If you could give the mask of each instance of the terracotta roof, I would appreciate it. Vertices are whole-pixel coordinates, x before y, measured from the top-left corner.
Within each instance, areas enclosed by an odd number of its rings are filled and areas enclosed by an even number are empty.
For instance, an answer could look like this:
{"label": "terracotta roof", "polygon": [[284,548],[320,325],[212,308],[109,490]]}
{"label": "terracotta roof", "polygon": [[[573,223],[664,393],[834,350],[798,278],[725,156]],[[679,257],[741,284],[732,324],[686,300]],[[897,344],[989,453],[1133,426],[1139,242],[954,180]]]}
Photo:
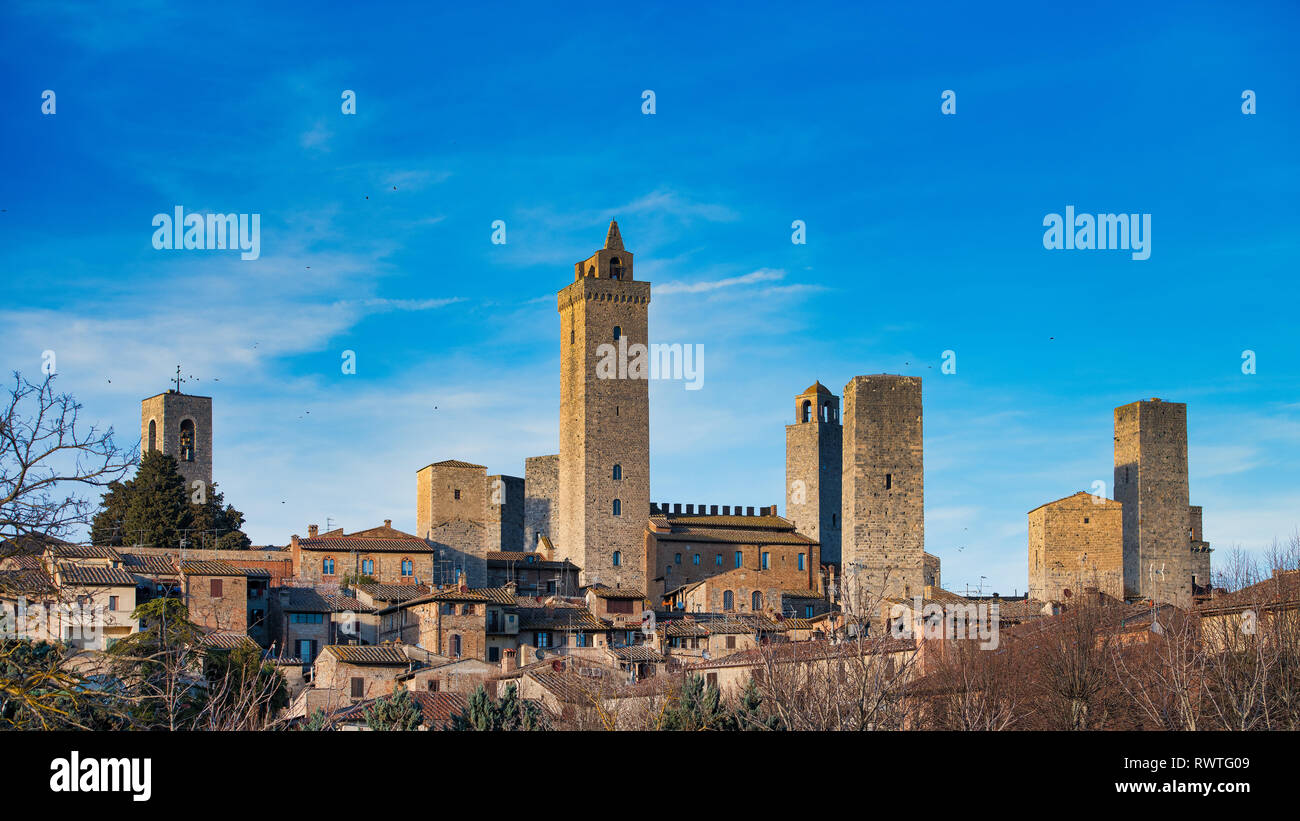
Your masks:
{"label": "terracotta roof", "polygon": [[426,553],[434,552],[434,548],[422,539],[413,536],[391,537],[378,537],[344,536],[332,536],[300,539],[298,544],[301,550],[341,553],[356,552],[364,553],[369,552]]}
{"label": "terracotta roof", "polygon": [[180,564],[180,573],[187,575],[226,576],[243,576],[247,575],[245,570],[227,562],[216,560],[182,560]]}
{"label": "terracotta roof", "polygon": [[860,645],[854,641],[846,641],[836,644],[824,640],[783,643],[757,647],[737,652],[718,659],[697,661],[688,665],[690,669],[718,667],[754,666],[763,663],[767,656],[779,663],[809,661],[842,657],[857,657],[915,650],[917,645],[910,639],[883,639],[865,642]]}
{"label": "terracotta roof", "polygon": [[392,645],[327,645],[323,651],[329,652],[344,663],[362,666],[407,666],[413,663],[400,646]]}
{"label": "terracotta roof", "polygon": [[528,552],[494,551],[486,553],[489,566],[494,563],[501,564],[519,564],[542,569],[552,569],[573,568],[577,566],[566,560],[547,560],[544,554],[539,552]]}
{"label": "terracotta roof", "polygon": [[486,470],[486,466],[476,464],[454,459],[449,459],[429,464],[427,467],[443,467],[464,468],[481,469]]}
{"label": "terracotta roof", "polygon": [[148,575],[177,575],[179,571],[171,558],[166,556],[122,553],[123,567],[130,572]]}
{"label": "terracotta roof", "polygon": [[1200,606],[1200,612],[1207,614],[1229,613],[1252,607],[1284,607],[1300,602],[1300,569],[1289,571],[1276,571],[1271,577],[1233,592],[1215,595]]}
{"label": "terracotta roof", "polygon": [[42,558],[38,555],[24,554],[17,554],[3,557],[11,563],[14,569],[27,570],[43,570],[44,566]]}
{"label": "terracotta roof", "polygon": [[477,601],[492,602],[505,605],[513,605],[515,601],[515,594],[511,589],[503,587],[501,588],[469,588],[465,590],[460,590],[455,588],[433,592],[419,601]]}
{"label": "terracotta roof", "polygon": [[602,584],[593,584],[587,588],[597,597],[603,599],[626,600],[632,599],[637,600],[646,598],[643,592],[633,588],[609,587]]}
{"label": "terracotta roof", "polygon": [[520,630],[590,631],[600,631],[612,629],[609,624],[598,619],[586,608],[568,606],[550,608],[544,607],[518,608]]}
{"label": "terracotta roof", "polygon": [[621,647],[609,648],[609,652],[621,662],[645,662],[662,663],[666,658],[653,648],[645,645],[634,645]]}
{"label": "terracotta roof", "polygon": [[261,649],[254,640],[245,634],[226,631],[221,631],[208,634],[201,639],[200,643],[204,646],[217,649],[230,650],[238,649],[242,647],[250,647],[257,650]]}
{"label": "terracotta roof", "polygon": [[667,532],[653,532],[654,537],[661,541],[686,541],[706,543],[750,544],[755,545],[778,544],[809,545],[817,544],[816,540],[796,532],[793,522],[778,516],[743,516],[668,514],[661,514],[650,516],[650,524],[653,529],[667,529]]}
{"label": "terracotta roof", "polygon": [[781,591],[782,598],[801,599],[812,599],[821,600],[826,598],[822,594],[814,590],[789,590]]}
{"label": "terracotta roof", "polygon": [[0,594],[6,594],[11,596],[24,595],[47,595],[57,592],[50,578],[43,569],[24,569],[0,572]]}
{"label": "terracotta roof", "polygon": [[288,602],[282,605],[282,609],[287,612],[331,613],[340,612],[358,612],[367,613],[374,612],[373,608],[365,605],[357,599],[339,594],[324,594],[312,588],[283,587],[272,592],[273,597],[278,598],[282,591],[288,591]]}
{"label": "terracotta roof", "polygon": [[365,593],[377,601],[395,602],[408,601],[428,594],[432,591],[428,585],[420,584],[365,584],[357,586],[357,590]]}
{"label": "terracotta roof", "polygon": [[819,395],[826,395],[833,396],[833,393],[818,381],[816,381],[813,385],[809,386],[800,396],[805,396],[814,394]]}
{"label": "terracotta roof", "polygon": [[50,544],[49,550],[55,559],[104,559],[121,560],[118,552],[111,547],[106,546],[84,545],[65,543]]}
{"label": "terracotta roof", "polygon": [[136,581],[132,575],[122,568],[97,565],[83,565],[65,562],[58,564],[58,578],[62,584],[76,586],[123,586],[136,587]]}

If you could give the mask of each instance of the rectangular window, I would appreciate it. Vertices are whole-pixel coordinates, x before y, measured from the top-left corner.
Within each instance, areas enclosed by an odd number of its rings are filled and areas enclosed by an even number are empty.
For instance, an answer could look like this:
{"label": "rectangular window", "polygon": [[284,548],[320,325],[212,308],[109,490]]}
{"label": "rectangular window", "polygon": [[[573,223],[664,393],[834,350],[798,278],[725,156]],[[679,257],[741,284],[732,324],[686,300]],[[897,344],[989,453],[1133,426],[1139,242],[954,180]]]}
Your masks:
{"label": "rectangular window", "polygon": [[743,565],[743,551],[735,551],[735,567],[740,569]]}
{"label": "rectangular window", "polygon": [[109,610],[115,610],[119,609],[119,596],[109,596]]}
{"label": "rectangular window", "polygon": [[607,612],[617,614],[631,614],[635,612],[635,601],[630,599],[609,599],[607,602]]}
{"label": "rectangular window", "polygon": [[536,633],[535,646],[539,648],[546,648],[550,647],[550,632],[540,631]]}
{"label": "rectangular window", "polygon": [[736,646],[736,637],[733,635],[728,635],[725,641],[725,645],[727,649],[734,649]]}
{"label": "rectangular window", "polygon": [[454,492],[454,499],[458,501],[461,497],[461,493],[459,489],[455,489]]}
{"label": "rectangular window", "polygon": [[799,553],[797,559],[797,564],[798,570],[803,571],[805,568],[805,554]]}
{"label": "rectangular window", "polygon": [[764,551],[761,555],[761,568],[765,570],[770,568],[770,553]]}
{"label": "rectangular window", "polygon": [[814,614],[814,606],[810,604],[805,606],[805,618],[812,618]]}
{"label": "rectangular window", "polygon": [[500,648],[495,646],[487,648],[487,662],[500,662]]}
{"label": "rectangular window", "polygon": [[695,553],[693,559],[693,563],[697,566],[701,564],[701,556],[699,553]]}
{"label": "rectangular window", "polygon": [[892,489],[892,474],[887,473],[885,477],[885,489]]}
{"label": "rectangular window", "polygon": [[706,676],[706,685],[710,687],[717,688],[717,673],[708,673]]}
{"label": "rectangular window", "polygon": [[365,688],[364,687],[364,679],[361,677],[352,677],[350,681],[350,690],[352,698],[360,698],[364,697]]}
{"label": "rectangular window", "polygon": [[575,634],[575,647],[588,647],[587,639],[584,633],[580,632]]}
{"label": "rectangular window", "polygon": [[223,595],[222,579],[210,579],[210,596],[213,598],[221,598]]}
{"label": "rectangular window", "polygon": [[723,557],[721,553],[717,553],[715,558],[716,558],[715,564],[720,567],[723,563]]}

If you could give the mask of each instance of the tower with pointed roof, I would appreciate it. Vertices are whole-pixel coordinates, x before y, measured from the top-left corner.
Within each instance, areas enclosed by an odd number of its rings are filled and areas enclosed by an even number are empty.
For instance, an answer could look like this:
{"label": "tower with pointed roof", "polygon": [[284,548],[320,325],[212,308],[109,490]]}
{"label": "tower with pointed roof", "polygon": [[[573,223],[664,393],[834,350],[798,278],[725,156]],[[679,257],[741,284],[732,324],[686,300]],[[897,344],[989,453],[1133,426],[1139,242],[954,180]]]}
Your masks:
{"label": "tower with pointed roof", "polygon": [[794,523],[798,532],[817,540],[820,544],[821,562],[829,564],[839,564],[841,554],[840,522],[842,478],[842,433],[839,398],[817,381],[795,399],[795,423],[786,427],[786,518]]}
{"label": "tower with pointed roof", "polygon": [[[581,568],[582,584],[598,583],[645,588],[644,531],[649,512],[649,414],[648,381],[626,365],[635,355],[635,347],[648,345],[649,282],[634,280],[633,255],[625,249],[616,220],[611,222],[603,248],[575,266],[574,280],[558,293],[561,341],[561,406],[556,558],[570,560]],[[614,371],[596,365],[613,354],[618,364]]]}

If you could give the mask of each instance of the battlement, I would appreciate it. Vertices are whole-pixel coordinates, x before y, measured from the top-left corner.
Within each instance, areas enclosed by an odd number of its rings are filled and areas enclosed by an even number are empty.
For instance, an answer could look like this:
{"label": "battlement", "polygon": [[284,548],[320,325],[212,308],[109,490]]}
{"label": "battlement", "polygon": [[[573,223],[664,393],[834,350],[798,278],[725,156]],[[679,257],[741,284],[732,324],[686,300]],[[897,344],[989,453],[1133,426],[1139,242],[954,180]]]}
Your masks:
{"label": "battlement", "polygon": [[777,516],[777,505],[756,508],[752,506],[708,505],[703,504],[659,503],[651,502],[650,509],[650,515],[673,515],[750,516],[754,517],[763,516]]}

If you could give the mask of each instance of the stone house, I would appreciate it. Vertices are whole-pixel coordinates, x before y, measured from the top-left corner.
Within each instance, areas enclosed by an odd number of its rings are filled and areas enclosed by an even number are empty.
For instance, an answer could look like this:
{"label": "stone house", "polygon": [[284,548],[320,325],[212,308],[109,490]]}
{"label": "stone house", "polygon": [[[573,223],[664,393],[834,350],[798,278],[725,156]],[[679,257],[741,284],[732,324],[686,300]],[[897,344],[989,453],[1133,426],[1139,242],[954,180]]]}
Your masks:
{"label": "stone house", "polygon": [[391,527],[391,520],[385,520],[383,526],[348,534],[339,529],[318,535],[316,525],[309,525],[307,538],[292,537],[289,550],[297,583],[304,586],[339,586],[347,579],[359,583],[390,585],[427,583],[434,578],[435,548],[425,540]]}
{"label": "stone house", "polygon": [[380,645],[326,645],[315,661],[313,672],[313,690],[330,692],[336,705],[390,694],[397,685],[398,677],[423,663],[420,658],[409,653],[406,646],[395,644]]}

